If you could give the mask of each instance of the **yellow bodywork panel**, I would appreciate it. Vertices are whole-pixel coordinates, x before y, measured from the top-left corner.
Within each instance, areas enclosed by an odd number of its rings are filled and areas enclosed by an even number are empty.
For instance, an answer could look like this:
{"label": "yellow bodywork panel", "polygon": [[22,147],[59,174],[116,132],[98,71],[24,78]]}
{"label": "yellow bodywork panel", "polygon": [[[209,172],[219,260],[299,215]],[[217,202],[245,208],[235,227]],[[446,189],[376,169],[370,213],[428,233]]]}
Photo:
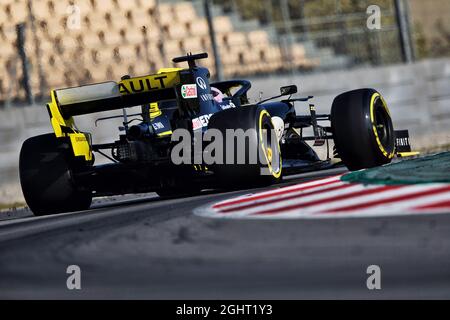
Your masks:
{"label": "yellow bodywork panel", "polygon": [[51,93],[51,102],[47,104],[51,115],[51,124],[55,133],[56,137],[61,138],[59,137],[64,137],[67,135],[63,132],[62,127],[64,127],[73,128],[74,124],[73,118],[71,117],[68,119],[64,119],[60,112],[56,99],[54,90],[52,90]]}
{"label": "yellow bodywork panel", "polygon": [[75,156],[84,156],[85,160],[87,161],[91,161],[92,159],[92,151],[89,139],[89,134],[80,132],[76,132],[78,133],[70,133],[68,134],[70,139],[73,151]]}
{"label": "yellow bodywork panel", "polygon": [[[68,119],[64,119],[60,112],[56,99],[54,89],[51,92],[51,101],[48,105],[49,110],[51,115],[50,121],[54,131],[57,138],[69,137],[71,144],[73,150],[74,156],[83,156],[86,161],[92,161],[92,149],[90,143],[89,134],[80,132],[74,127],[74,121],[72,117]],[[62,127],[68,128],[70,132],[64,132]]]}
{"label": "yellow bodywork panel", "polygon": [[395,154],[399,157],[406,157],[415,156],[420,154],[420,152],[416,151],[411,151],[409,152],[398,152]]}
{"label": "yellow bodywork panel", "polygon": [[158,137],[163,137],[167,136],[172,135],[173,131],[172,133],[172,130],[170,130],[160,133],[158,133]]}
{"label": "yellow bodywork panel", "polygon": [[[161,72],[161,70],[158,74],[121,80],[118,84],[119,88],[119,92],[123,95],[135,94],[140,93],[169,88],[174,86],[180,82],[179,72],[175,71]],[[171,70],[169,69],[163,69],[166,70]]]}
{"label": "yellow bodywork panel", "polygon": [[[172,86],[176,84],[179,83],[179,71],[184,69],[180,68],[161,68],[157,73],[157,75],[166,74],[170,74],[171,76],[167,80],[171,87]],[[161,115],[162,113],[160,110],[157,102],[155,102],[150,104],[150,118],[152,119],[157,117]],[[174,74],[178,75],[173,78],[172,78],[173,73]]]}
{"label": "yellow bodywork panel", "polygon": [[161,110],[160,110],[157,102],[155,102],[150,104],[149,109],[150,118],[153,119],[161,115],[162,114]]}

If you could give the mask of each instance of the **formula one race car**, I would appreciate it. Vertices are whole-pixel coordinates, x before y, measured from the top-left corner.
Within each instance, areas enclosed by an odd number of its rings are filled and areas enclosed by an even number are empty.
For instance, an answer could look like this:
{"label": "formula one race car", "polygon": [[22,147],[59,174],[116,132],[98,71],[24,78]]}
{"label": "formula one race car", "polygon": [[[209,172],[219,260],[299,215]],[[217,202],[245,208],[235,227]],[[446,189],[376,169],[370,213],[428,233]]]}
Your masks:
{"label": "formula one race car", "polygon": [[[194,195],[207,188],[232,188],[276,183],[284,175],[332,167],[330,157],[321,161],[306,141],[311,141],[314,146],[328,145],[328,140],[334,139],[334,153],[351,171],[389,163],[397,152],[410,151],[407,131],[394,131],[388,108],[381,94],[372,89],[360,89],[344,93],[336,97],[331,108],[331,114],[316,114],[314,105],[310,103],[307,115],[297,115],[293,104],[299,101],[308,102],[312,97],[291,97],[298,91],[295,85],[282,87],[280,95],[251,104],[246,95],[252,84],[244,79],[209,83],[209,69],[197,66],[196,60],[207,58],[207,53],[173,58],[174,63],[188,62],[189,67],[185,69],[177,68],[161,69],[157,74],[139,77],[124,76],[120,82],[107,82],[51,91],[51,100],[47,107],[54,132],[29,138],[23,144],[20,155],[20,180],[26,202],[35,215],[41,215],[88,209],[93,197],[153,191],[164,197]],[[73,116],[123,108],[123,114],[97,120],[123,117],[122,133],[116,141],[104,144],[93,144],[90,133],[78,131]],[[94,166],[94,153],[102,155],[111,162]],[[126,107],[141,106],[140,113],[127,116]],[[311,126],[313,134],[306,137],[303,130]],[[332,126],[318,125],[328,120]],[[284,98],[276,102],[270,101],[277,98]]]}

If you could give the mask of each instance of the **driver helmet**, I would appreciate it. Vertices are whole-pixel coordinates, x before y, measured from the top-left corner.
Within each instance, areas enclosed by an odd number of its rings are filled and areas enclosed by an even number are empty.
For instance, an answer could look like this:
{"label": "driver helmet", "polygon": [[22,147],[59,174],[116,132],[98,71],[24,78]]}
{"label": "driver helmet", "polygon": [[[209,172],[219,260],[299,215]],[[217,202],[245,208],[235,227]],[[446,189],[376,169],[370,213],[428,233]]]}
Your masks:
{"label": "driver helmet", "polygon": [[211,87],[211,92],[213,96],[213,98],[216,102],[221,103],[223,101],[224,95],[220,90],[214,87]]}

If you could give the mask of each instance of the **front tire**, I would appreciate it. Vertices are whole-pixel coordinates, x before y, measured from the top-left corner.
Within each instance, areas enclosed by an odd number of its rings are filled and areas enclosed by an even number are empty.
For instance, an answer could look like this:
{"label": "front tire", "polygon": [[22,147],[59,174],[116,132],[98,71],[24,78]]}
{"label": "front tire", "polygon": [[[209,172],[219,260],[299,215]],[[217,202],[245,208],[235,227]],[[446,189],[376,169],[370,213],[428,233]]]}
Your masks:
{"label": "front tire", "polygon": [[395,134],[390,114],[386,103],[380,93],[373,89],[360,89],[352,91],[346,92],[336,97],[333,102],[331,112],[331,123],[335,145],[338,154],[346,166],[351,170],[356,170],[378,166],[389,163],[393,158],[395,151]]}
{"label": "front tire", "polygon": [[52,134],[45,134],[34,137],[28,139],[23,143],[19,160],[19,172],[21,185],[24,197],[29,207],[36,216],[83,210],[90,208],[92,200],[92,192],[79,190],[76,186],[73,180],[70,165],[70,159],[59,140]]}
{"label": "front tire", "polygon": [[[229,109],[214,114],[211,118],[208,125],[208,129],[216,129],[221,132],[223,139],[223,153],[222,164],[214,164],[213,169],[218,178],[219,182],[228,187],[254,186],[267,185],[279,182],[282,178],[282,160],[280,147],[269,112],[261,106],[255,105]],[[238,138],[227,135],[228,128],[237,134],[239,130],[246,135],[244,144],[239,146]]]}

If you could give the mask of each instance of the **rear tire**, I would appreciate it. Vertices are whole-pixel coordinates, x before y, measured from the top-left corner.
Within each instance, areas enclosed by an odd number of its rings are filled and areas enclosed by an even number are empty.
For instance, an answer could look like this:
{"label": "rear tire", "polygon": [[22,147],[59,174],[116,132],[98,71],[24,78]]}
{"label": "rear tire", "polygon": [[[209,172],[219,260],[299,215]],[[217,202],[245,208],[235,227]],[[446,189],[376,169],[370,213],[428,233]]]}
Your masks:
{"label": "rear tire", "polygon": [[[269,185],[278,182],[282,179],[282,161],[280,145],[275,133],[270,114],[261,106],[255,105],[229,109],[214,114],[211,118],[208,125],[208,129],[217,129],[222,133],[223,139],[223,158],[222,164],[216,164],[212,166],[213,170],[217,176],[220,183],[228,187],[232,187]],[[230,145],[234,145],[234,149],[228,149],[227,136],[226,129],[240,130],[241,129],[248,134],[243,149],[238,149],[238,144],[234,141],[229,141]],[[232,163],[227,163],[227,153],[233,152],[234,156]],[[243,163],[238,163],[237,157],[241,158],[245,157]],[[272,135],[274,135],[274,141],[272,141]],[[253,154],[256,149],[257,153]]]}
{"label": "rear tire", "polygon": [[38,216],[66,212],[84,210],[90,207],[92,200],[92,196],[91,192],[78,190],[72,178],[69,157],[59,141],[54,134],[46,134],[34,137],[28,139],[24,142],[20,153],[19,166],[20,181],[25,200],[33,213]]}
{"label": "rear tire", "polygon": [[387,105],[380,93],[373,89],[360,89],[352,91],[346,92],[336,97],[333,102],[331,112],[331,123],[335,145],[338,154],[346,166],[351,170],[356,170],[378,166],[388,163],[392,160],[395,152],[395,135],[393,125]]}

